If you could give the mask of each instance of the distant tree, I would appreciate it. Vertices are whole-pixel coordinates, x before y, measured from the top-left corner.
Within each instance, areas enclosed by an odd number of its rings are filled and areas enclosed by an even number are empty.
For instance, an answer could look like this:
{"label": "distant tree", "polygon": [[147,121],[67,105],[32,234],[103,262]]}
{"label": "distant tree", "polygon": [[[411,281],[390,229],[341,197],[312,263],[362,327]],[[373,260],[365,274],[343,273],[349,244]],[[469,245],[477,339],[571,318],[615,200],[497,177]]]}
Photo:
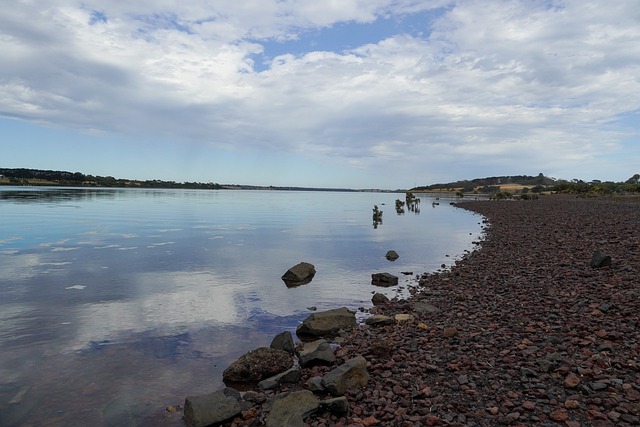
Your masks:
{"label": "distant tree", "polygon": [[632,177],[625,181],[625,184],[640,184],[640,174],[634,174]]}

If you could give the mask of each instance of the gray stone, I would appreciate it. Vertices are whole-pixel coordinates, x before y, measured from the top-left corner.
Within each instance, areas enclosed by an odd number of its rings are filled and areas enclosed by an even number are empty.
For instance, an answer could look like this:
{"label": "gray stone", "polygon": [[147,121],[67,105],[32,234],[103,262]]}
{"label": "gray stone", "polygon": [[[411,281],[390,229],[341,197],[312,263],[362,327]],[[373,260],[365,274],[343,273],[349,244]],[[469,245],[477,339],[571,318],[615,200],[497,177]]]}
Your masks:
{"label": "gray stone", "polygon": [[262,347],[257,349],[250,351],[231,364],[223,373],[223,379],[225,383],[256,382],[268,378],[291,368],[293,364],[293,360],[290,354],[283,350]]}
{"label": "gray stone", "polygon": [[413,304],[413,311],[418,314],[431,314],[438,313],[440,310],[436,307],[430,304],[422,302],[417,302]]}
{"label": "gray stone", "polygon": [[310,391],[315,392],[319,392],[324,390],[324,386],[322,384],[322,377],[320,376],[315,376],[307,380],[307,387]]}
{"label": "gray stone", "polygon": [[386,254],[385,256],[387,260],[392,261],[398,260],[399,256],[397,252],[393,250],[389,250]]}
{"label": "gray stone", "polygon": [[335,355],[328,342],[323,339],[322,339],[304,344],[303,348],[299,352],[299,362],[301,366],[306,367],[313,364],[330,364],[336,361]]}
{"label": "gray stone", "polygon": [[313,278],[316,272],[314,265],[306,262],[302,262],[292,267],[281,277],[282,279],[288,287],[301,285],[309,283]]}
{"label": "gray stone", "polygon": [[335,396],[342,396],[348,389],[365,387],[369,380],[369,375],[366,366],[366,360],[361,356],[357,356],[341,365],[324,375],[322,382],[323,387],[328,391]]}
{"label": "gray stone", "polygon": [[291,393],[274,401],[266,420],[267,427],[305,427],[304,419],[317,410],[320,406],[320,402],[311,391],[305,390]]}
{"label": "gray stone", "polygon": [[239,392],[231,388],[225,388],[209,394],[197,396],[190,396],[185,399],[184,410],[184,416],[185,424],[189,427],[204,427],[213,424],[220,423],[237,415],[242,411],[239,402],[240,396]]}
{"label": "gray stone", "polygon": [[299,381],[301,377],[301,373],[299,369],[294,367],[286,371],[261,381],[257,385],[264,390],[267,390],[275,388],[280,384],[289,383],[295,383]]}
{"label": "gray stone", "polygon": [[391,325],[395,323],[395,319],[392,317],[387,316],[383,315],[374,315],[365,319],[365,324],[372,326],[378,326]]}
{"label": "gray stone", "polygon": [[602,253],[598,250],[595,250],[593,255],[590,261],[590,266],[593,268],[600,268],[608,266],[610,266],[612,261],[610,256],[606,255]]}
{"label": "gray stone", "polygon": [[291,354],[294,354],[295,346],[291,332],[285,331],[275,336],[270,344],[270,348],[282,350],[286,351]]}
{"label": "gray stone", "polygon": [[332,414],[340,416],[348,414],[349,410],[349,407],[347,398],[343,396],[329,399],[327,399],[321,402],[321,406],[329,410]]}
{"label": "gray stone", "polygon": [[372,274],[372,285],[385,287],[394,286],[398,284],[398,277],[386,272],[381,273],[376,273]]}
{"label": "gray stone", "polygon": [[336,334],[341,330],[347,330],[353,328],[356,324],[355,313],[344,307],[310,314],[296,330],[297,336],[323,336]]}
{"label": "gray stone", "polygon": [[383,305],[384,305],[390,302],[389,298],[385,295],[381,293],[375,293],[372,298],[372,302],[374,306]]}

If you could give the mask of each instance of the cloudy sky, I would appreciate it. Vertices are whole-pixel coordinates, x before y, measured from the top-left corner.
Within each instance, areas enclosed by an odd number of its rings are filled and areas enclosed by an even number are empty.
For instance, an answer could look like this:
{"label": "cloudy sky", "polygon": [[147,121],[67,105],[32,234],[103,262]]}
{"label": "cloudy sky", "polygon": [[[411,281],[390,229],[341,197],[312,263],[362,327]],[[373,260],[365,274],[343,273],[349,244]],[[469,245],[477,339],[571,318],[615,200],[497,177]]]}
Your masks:
{"label": "cloudy sky", "polygon": [[15,0],[0,13],[0,166],[63,170],[121,178],[273,185],[404,189],[416,185],[507,174],[543,174],[562,179],[624,180],[640,171],[640,11],[637,0],[191,0]]}

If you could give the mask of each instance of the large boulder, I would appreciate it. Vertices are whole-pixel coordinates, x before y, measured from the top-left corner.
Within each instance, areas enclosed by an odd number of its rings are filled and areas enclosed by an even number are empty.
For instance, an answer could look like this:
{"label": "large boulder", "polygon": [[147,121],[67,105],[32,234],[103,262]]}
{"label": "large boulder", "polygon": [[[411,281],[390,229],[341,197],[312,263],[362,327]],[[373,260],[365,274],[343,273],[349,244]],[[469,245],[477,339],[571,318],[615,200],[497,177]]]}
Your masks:
{"label": "large boulder", "polygon": [[372,274],[372,285],[386,287],[398,285],[398,277],[386,272],[381,273],[376,273]]}
{"label": "large boulder", "polygon": [[292,267],[281,277],[285,284],[289,287],[297,286],[309,283],[313,278],[316,272],[314,265],[306,262],[300,262],[300,263]]}
{"label": "large boulder", "polygon": [[305,427],[304,419],[320,408],[320,400],[310,391],[306,390],[301,391],[293,392],[284,397],[276,399],[273,403],[271,409],[267,417],[266,422],[267,427]]}
{"label": "large boulder", "polygon": [[231,364],[223,373],[223,379],[225,383],[257,382],[283,372],[292,367],[293,363],[293,359],[289,353],[283,350],[262,347],[257,349],[250,351]]}
{"label": "large boulder", "polygon": [[341,330],[346,330],[350,329],[356,325],[355,313],[344,307],[321,312],[317,312],[310,315],[304,320],[302,324],[297,327],[296,332],[298,336],[318,336],[318,337],[337,334]]}
{"label": "large boulder", "polygon": [[366,360],[361,356],[357,356],[341,365],[324,375],[322,383],[325,389],[335,396],[343,396],[348,389],[365,387],[369,380],[369,375],[366,366]]}
{"label": "large boulder", "polygon": [[219,423],[236,416],[241,413],[240,399],[240,395],[238,391],[231,388],[225,388],[209,394],[205,395],[186,397],[184,407],[184,416],[185,424],[189,427],[203,427]]}

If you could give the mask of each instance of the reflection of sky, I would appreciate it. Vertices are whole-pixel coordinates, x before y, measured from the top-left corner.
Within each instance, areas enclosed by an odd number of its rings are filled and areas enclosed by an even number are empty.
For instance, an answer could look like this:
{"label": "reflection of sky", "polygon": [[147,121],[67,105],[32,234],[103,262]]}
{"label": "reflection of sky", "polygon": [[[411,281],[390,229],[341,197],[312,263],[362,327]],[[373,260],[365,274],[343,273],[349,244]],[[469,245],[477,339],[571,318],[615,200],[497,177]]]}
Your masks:
{"label": "reflection of sky", "polygon": [[[0,291],[1,301],[17,300],[39,313],[58,312],[76,334],[70,345],[77,348],[91,341],[126,338],[127,334],[153,330],[160,334],[206,324],[239,324],[257,316],[284,316],[306,312],[308,306],[328,309],[338,305],[369,306],[373,290],[394,296],[395,289],[373,289],[370,284],[370,273],[388,271],[406,280],[401,271],[420,273],[438,268],[442,262],[450,265],[479,234],[478,217],[444,204],[434,209],[429,202],[423,202],[421,214],[396,215],[393,205],[402,194],[199,191],[118,191],[107,197],[74,197],[72,210],[66,201],[5,204],[0,207],[4,221],[0,226],[0,279],[5,283]],[[286,288],[280,278],[286,269],[301,261],[314,263],[318,272],[311,283],[298,288]],[[376,229],[372,228],[371,209],[375,203],[384,211],[384,222]],[[391,248],[401,254],[398,261],[390,263],[383,256]]]}

